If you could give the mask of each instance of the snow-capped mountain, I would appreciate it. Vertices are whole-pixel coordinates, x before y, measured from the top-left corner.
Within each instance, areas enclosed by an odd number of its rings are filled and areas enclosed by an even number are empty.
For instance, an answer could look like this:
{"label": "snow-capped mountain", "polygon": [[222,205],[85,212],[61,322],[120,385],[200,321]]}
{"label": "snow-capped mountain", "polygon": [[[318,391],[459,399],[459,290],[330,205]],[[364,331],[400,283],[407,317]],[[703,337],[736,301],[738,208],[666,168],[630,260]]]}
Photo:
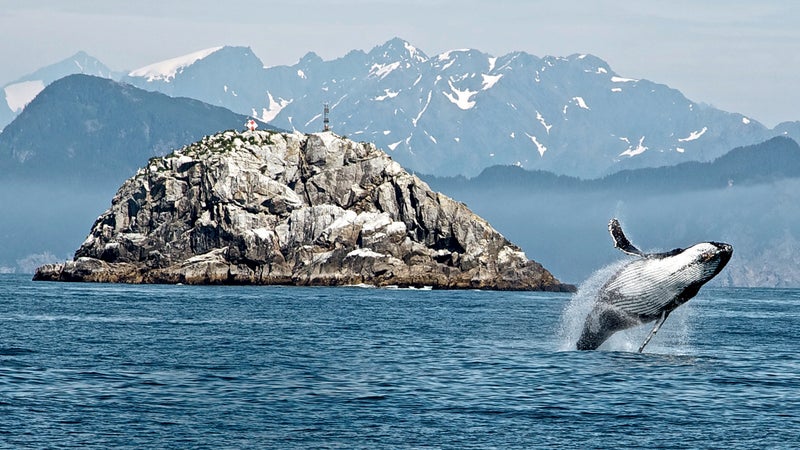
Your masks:
{"label": "snow-capped mountain", "polygon": [[771,130],[751,118],[695,102],[668,86],[615,73],[606,62],[594,56],[578,54],[565,57],[538,57],[520,51],[497,57],[472,49],[453,50],[432,56],[397,37],[367,52],[356,50],[329,62],[310,52],[292,66],[265,67],[249,47],[212,47],[116,75],[84,52],[5,86],[6,105],[0,105],[0,126],[6,126],[48,83],[69,73],[87,73],[110,78],[175,97],[189,97],[272,123],[277,127],[308,132],[323,128],[323,104],[330,105],[330,125],[336,133],[355,139],[374,142],[410,170],[441,176],[462,174],[472,177],[491,165],[510,165],[591,179],[624,169],[670,165],[686,161],[709,161],[732,148],[757,143],[779,134],[800,139],[800,122],[786,122]]}
{"label": "snow-capped mountain", "polygon": [[[397,37],[367,52],[356,50],[329,62],[310,52],[295,65],[264,68],[248,47],[213,48],[130,72],[124,80],[140,87],[194,98],[257,117],[276,126],[305,132],[322,129],[323,104],[330,104],[330,123],[335,133],[376,143],[409,169],[439,175],[474,175],[491,165],[514,165],[589,178],[628,168],[668,165],[691,160],[708,161],[737,146],[760,142],[782,132],[770,130],[751,118],[692,101],[673,88],[646,80],[631,79],[614,72],[606,62],[589,54],[540,58],[520,51],[497,57],[473,49],[453,50],[432,57]],[[785,132],[799,128],[783,126]]]}
{"label": "snow-capped mountain", "polygon": [[250,114],[254,104],[263,104],[265,96],[265,70],[262,63],[248,47],[214,47],[130,71],[121,81],[149,90],[155,90],[176,97],[185,97],[194,98],[210,104],[220,106],[244,114]]}
{"label": "snow-capped mountain", "polygon": [[182,73],[185,68],[190,66],[196,62],[205,58],[223,48],[221,47],[214,47],[164,61],[146,66],[130,72],[129,76],[145,78],[147,82],[162,81],[167,83],[174,78],[178,73]]}
{"label": "snow-capped mountain", "polygon": [[45,87],[54,81],[72,74],[85,74],[108,78],[119,78],[117,75],[95,58],[83,52],[79,52],[66,59],[38,70],[15,81],[7,84],[2,89],[2,94],[5,101],[0,103],[0,130],[10,123]]}

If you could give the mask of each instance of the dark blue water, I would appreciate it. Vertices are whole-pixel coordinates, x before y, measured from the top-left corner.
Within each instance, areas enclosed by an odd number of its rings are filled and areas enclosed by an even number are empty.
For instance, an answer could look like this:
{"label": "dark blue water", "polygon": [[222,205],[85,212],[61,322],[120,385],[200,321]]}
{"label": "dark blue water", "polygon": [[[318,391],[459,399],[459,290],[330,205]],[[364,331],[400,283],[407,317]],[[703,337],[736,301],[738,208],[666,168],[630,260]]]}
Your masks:
{"label": "dark blue water", "polygon": [[643,354],[631,352],[648,330],[637,330],[610,343],[604,351],[585,352],[565,351],[575,327],[565,314],[572,297],[560,294],[459,291],[423,291],[333,288],[141,286],[53,283],[34,283],[21,276],[0,276],[0,444],[7,447],[168,448],[614,448],[626,447],[721,448],[796,447],[800,431],[800,290],[707,289],[671,317]]}

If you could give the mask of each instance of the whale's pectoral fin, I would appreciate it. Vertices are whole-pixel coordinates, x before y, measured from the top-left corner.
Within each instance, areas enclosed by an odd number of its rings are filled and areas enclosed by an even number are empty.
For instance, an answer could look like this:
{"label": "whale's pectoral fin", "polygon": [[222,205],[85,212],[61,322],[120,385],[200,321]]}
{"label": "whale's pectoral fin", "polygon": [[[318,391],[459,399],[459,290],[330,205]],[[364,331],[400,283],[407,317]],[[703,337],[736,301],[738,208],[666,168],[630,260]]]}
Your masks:
{"label": "whale's pectoral fin", "polygon": [[669,314],[665,309],[660,318],[656,320],[656,324],[645,340],[640,347],[638,351],[640,353],[642,353],[644,348],[655,335],[658,331],[665,321]]}
{"label": "whale's pectoral fin", "polygon": [[627,254],[638,256],[645,256],[644,253],[637,248],[628,240],[623,231],[619,222],[615,217],[609,223],[609,231],[614,241],[614,246]]}

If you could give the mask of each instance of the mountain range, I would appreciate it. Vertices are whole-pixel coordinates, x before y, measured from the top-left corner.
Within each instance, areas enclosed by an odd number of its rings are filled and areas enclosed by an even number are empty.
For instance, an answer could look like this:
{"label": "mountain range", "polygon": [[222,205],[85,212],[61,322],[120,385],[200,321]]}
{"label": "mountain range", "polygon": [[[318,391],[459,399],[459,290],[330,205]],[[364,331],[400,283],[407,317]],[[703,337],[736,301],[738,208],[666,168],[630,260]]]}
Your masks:
{"label": "mountain range", "polygon": [[651,81],[631,79],[615,73],[606,62],[589,54],[540,58],[520,51],[497,57],[472,49],[456,50],[430,56],[398,37],[367,52],[356,50],[329,62],[310,52],[293,66],[264,68],[249,47],[222,47],[186,56],[177,70],[179,59],[131,72],[124,80],[140,87],[195,98],[243,113],[247,113],[284,128],[306,132],[322,129],[322,104],[330,103],[330,124],[336,133],[377,143],[410,170],[439,175],[474,175],[493,165],[511,165],[592,179],[623,169],[667,165],[688,161],[708,161],[737,146],[753,144],[792,131],[789,123],[771,131],[753,119],[686,99],[679,91]]}
{"label": "mountain range", "polygon": [[405,40],[395,38],[366,52],[357,49],[329,62],[310,52],[292,66],[265,67],[250,48],[225,46],[210,48],[111,76],[138,87],[178,97],[190,97],[274,124],[279,128],[308,132],[323,129],[323,104],[330,105],[330,126],[340,135],[376,143],[409,170],[441,176],[475,176],[488,166],[509,165],[584,178],[597,178],[624,169],[670,165],[688,161],[710,161],[734,147],[753,144],[781,135],[800,139],[800,122],[787,122],[770,129],[746,115],[726,112],[692,100],[666,85],[619,75],[602,59],[588,54],[537,57],[520,51],[497,57],[473,49],[455,50],[429,56]]}
{"label": "mountain range", "polygon": [[610,244],[605,227],[610,216],[619,217],[640,247],[668,249],[702,240],[722,240],[734,244],[735,256],[720,283],[742,286],[800,286],[800,231],[798,146],[790,138],[800,137],[800,122],[786,122],[770,130],[753,119],[689,101],[677,91],[649,81],[625,79],[593,55],[537,58],[520,52],[495,58],[474,50],[460,50],[429,57],[403,40],[395,39],[368,52],[355,51],[330,62],[308,53],[297,65],[266,68],[247,47],[219,47],[117,74],[84,53],[5,86],[33,83],[4,90],[7,104],[28,105],[7,113],[15,117],[0,134],[0,270],[23,270],[64,257],[81,243],[87,226],[104,210],[120,183],[153,156],[162,155],[219,130],[240,129],[251,116],[291,130],[316,131],[322,128],[322,104],[330,104],[330,121],[336,133],[375,142],[405,167],[422,174],[431,186],[466,204],[563,280],[579,283],[598,268],[621,257]]}
{"label": "mountain range", "polygon": [[119,78],[124,74],[114,72],[98,60],[82,51],[66,59],[38,70],[19,79],[4,85],[0,93],[5,101],[0,101],[0,130],[10,123],[48,84],[66,76],[79,73],[107,78]]}

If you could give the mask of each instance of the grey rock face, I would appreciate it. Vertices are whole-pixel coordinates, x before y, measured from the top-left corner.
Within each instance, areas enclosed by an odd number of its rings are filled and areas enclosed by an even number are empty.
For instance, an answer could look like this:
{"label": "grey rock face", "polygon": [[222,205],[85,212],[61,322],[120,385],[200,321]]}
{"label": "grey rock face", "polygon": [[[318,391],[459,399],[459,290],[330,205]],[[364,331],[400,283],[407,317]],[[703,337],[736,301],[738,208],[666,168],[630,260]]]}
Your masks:
{"label": "grey rock face", "polygon": [[75,254],[75,261],[40,267],[34,279],[146,283],[343,285],[356,284],[502,289],[570,290],[539,264],[526,258],[525,254],[464,205],[434,191],[372,144],[351,142],[329,132],[313,134],[231,131],[211,136],[162,158],[154,158],[121,186],[109,209],[97,219],[88,237]]}

